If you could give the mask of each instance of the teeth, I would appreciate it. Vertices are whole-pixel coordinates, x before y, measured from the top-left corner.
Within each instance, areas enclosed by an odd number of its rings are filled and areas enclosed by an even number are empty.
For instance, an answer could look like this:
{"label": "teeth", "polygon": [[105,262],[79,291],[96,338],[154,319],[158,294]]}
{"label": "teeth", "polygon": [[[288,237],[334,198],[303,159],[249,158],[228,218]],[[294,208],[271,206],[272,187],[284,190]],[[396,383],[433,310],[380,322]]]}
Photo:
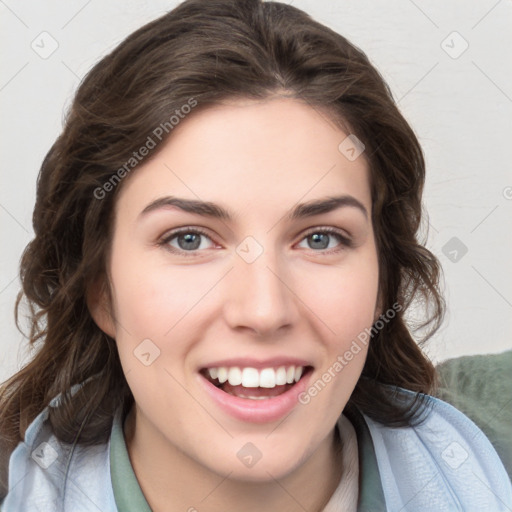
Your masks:
{"label": "teeth", "polygon": [[228,375],[227,368],[223,367],[216,369],[215,368],[208,370],[210,371],[210,375],[213,379],[212,371],[215,372],[217,369],[218,373],[218,379],[221,384],[227,381],[228,379]]}
{"label": "teeth", "polygon": [[258,397],[241,394],[236,395],[240,398],[243,398],[255,400],[270,400],[271,398],[272,397],[264,396]]}
{"label": "teeth", "polygon": [[279,367],[276,373],[276,385],[284,385],[287,383],[286,376],[286,368],[284,367]]}
{"label": "teeth", "polygon": [[228,381],[231,386],[236,386],[242,384],[242,373],[239,367],[234,367],[229,369],[228,374]]}
{"label": "teeth", "polygon": [[242,383],[244,387],[250,388],[254,388],[259,387],[259,379],[260,381],[259,373],[256,369],[252,368],[244,368],[242,374]]}
{"label": "teeth", "polygon": [[259,370],[249,367],[242,369],[238,367],[228,367],[208,368],[208,374],[214,380],[218,380],[221,384],[227,381],[233,386],[241,385],[247,388],[254,388],[258,387],[267,388],[273,388],[277,386],[288,384],[292,384],[299,381],[303,373],[304,367],[300,366],[293,366],[287,367],[281,366],[276,369],[272,368],[266,368]]}
{"label": "teeth", "polygon": [[265,388],[274,388],[276,385],[276,379],[275,370],[271,368],[266,368],[261,371],[260,376],[259,382],[259,386]]}

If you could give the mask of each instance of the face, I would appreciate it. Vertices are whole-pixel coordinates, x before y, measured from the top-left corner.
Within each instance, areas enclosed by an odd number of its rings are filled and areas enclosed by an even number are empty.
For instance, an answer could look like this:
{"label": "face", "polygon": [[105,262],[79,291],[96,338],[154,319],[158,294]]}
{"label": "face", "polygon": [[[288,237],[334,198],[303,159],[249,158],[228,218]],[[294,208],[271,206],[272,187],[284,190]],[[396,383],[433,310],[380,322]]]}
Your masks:
{"label": "face", "polygon": [[378,289],[378,260],[372,227],[369,171],[363,154],[351,162],[337,148],[347,136],[313,108],[297,100],[280,98],[263,101],[239,100],[195,112],[176,126],[169,141],[151,161],[140,164],[124,184],[116,203],[115,227],[109,264],[115,324],[95,313],[96,322],[116,340],[123,368],[136,402],[136,432],[158,441],[162,454],[177,454],[207,471],[243,480],[260,481],[286,476],[331,444],[335,425],[361,374],[367,351],[363,343],[349,361],[345,355],[359,335],[375,320]]}

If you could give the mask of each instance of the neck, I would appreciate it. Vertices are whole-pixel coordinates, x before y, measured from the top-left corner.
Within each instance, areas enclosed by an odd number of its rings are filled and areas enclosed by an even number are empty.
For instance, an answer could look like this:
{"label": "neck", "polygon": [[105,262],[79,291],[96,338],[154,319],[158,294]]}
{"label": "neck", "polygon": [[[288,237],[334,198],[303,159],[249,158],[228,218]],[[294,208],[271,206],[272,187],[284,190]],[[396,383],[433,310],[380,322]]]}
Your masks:
{"label": "neck", "polygon": [[[135,405],[127,416],[124,429],[127,448],[132,466],[140,486],[153,512],[171,512],[179,510],[194,512],[233,512],[241,510],[245,512],[259,512],[263,510],[270,512],[294,512],[298,510],[321,512],[331,497],[339,483],[343,470],[339,438],[336,429],[323,441],[313,455],[284,477],[277,479],[270,476],[266,482],[253,482],[235,479],[211,471],[168,442],[160,433],[151,431],[136,410]],[[140,436],[141,431],[152,434]]]}

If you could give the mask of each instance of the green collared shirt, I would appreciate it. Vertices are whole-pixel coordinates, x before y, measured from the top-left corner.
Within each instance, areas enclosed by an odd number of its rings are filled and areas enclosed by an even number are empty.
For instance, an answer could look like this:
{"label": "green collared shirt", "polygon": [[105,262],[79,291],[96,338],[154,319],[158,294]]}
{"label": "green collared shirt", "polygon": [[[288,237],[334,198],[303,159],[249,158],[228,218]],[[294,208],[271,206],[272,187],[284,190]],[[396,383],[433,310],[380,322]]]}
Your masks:
{"label": "green collared shirt", "polygon": [[[152,512],[143,494],[131,465],[123,433],[123,420],[119,410],[114,419],[110,444],[110,458],[112,485],[116,504],[119,512]],[[373,444],[368,427],[362,415],[358,412],[352,412],[350,415],[346,413],[356,432],[357,437],[359,460],[359,495],[357,512],[375,512],[386,511],[385,500]]]}

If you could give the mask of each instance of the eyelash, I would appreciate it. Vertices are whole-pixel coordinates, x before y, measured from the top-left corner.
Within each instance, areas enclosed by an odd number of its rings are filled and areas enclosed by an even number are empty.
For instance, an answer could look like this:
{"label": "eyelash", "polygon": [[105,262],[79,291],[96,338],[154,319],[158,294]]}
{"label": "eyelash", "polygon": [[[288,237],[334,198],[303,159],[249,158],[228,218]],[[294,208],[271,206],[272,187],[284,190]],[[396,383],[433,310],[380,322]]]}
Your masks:
{"label": "eyelash", "polygon": [[[201,251],[197,250],[190,251],[180,250],[170,246],[169,242],[181,234],[197,234],[202,235],[214,242],[209,234],[200,228],[195,228],[185,227],[173,231],[167,235],[158,242],[158,245],[163,247],[171,253],[181,255],[188,257],[198,257]],[[301,242],[309,236],[320,233],[323,234],[327,234],[336,237],[340,243],[340,247],[318,250],[310,249],[311,251],[323,254],[335,254],[353,246],[352,240],[333,228],[313,228],[307,231],[303,236],[300,241]]]}

